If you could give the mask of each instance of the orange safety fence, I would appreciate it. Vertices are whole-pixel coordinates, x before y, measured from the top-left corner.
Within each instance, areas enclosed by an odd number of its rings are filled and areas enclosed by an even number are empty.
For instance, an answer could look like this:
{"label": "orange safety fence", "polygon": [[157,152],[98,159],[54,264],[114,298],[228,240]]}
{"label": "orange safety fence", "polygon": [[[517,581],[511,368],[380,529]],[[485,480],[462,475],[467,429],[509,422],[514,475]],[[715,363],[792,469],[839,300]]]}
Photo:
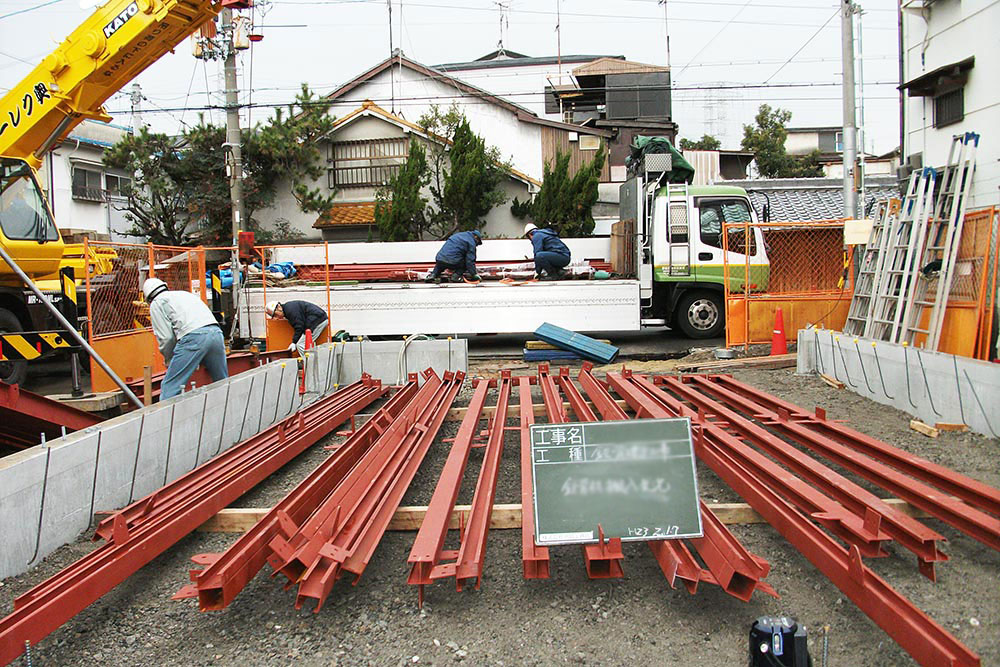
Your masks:
{"label": "orange safety fence", "polygon": [[[171,290],[191,291],[206,301],[205,266],[205,249],[144,244],[100,242],[86,240],[84,250],[87,266],[85,273],[87,320],[87,336],[95,350],[121,378],[127,381],[142,377],[144,368],[149,365],[154,373],[166,370],[151,329],[148,306],[143,299],[141,287],[146,278],[153,277],[163,280]],[[93,391],[107,391],[117,388],[112,380],[91,359],[91,385]],[[91,259],[91,255],[102,258],[101,266]]]}
{"label": "orange safety fence", "polygon": [[[839,329],[845,322],[853,292],[851,272],[847,271],[852,255],[843,245],[844,219],[835,220],[756,223],[751,222],[727,223],[723,234],[726,323],[726,346],[771,343],[776,309],[782,308],[786,339],[794,342],[798,329],[810,325]],[[769,261],[766,269],[750,264],[750,257],[762,240]]]}
{"label": "orange safety fence", "polygon": [[[273,320],[264,316],[266,350],[280,350],[291,344],[293,335],[292,327],[285,320]],[[323,266],[315,267],[309,277],[312,280],[321,281],[325,284],[326,310],[328,322],[332,323],[331,310],[331,293],[330,289],[331,273],[329,258],[329,242],[309,244],[295,244],[295,248],[315,247],[324,248],[324,259]],[[262,289],[262,302],[265,306],[268,302],[266,268],[271,262],[270,255],[274,249],[294,246],[270,245],[255,245],[255,252],[259,255],[263,272],[259,274],[249,273],[247,277],[247,287],[252,288],[258,287]],[[329,341],[333,332],[329,324],[323,334],[313,344],[318,344]]]}

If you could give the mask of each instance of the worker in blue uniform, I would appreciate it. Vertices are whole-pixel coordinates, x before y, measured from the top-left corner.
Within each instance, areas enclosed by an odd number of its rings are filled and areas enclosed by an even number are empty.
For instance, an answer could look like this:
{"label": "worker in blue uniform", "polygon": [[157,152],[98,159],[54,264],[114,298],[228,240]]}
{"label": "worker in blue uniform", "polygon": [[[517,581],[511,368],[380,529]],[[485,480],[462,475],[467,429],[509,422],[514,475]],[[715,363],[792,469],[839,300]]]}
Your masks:
{"label": "worker in blue uniform", "polygon": [[570,264],[571,258],[571,252],[564,242],[560,239],[555,231],[547,228],[543,229],[538,227],[532,223],[527,223],[524,228],[524,234],[531,242],[533,248],[536,278],[541,279],[555,280],[561,278],[565,273],[564,268]]}
{"label": "worker in blue uniform", "polygon": [[467,281],[478,282],[479,278],[476,269],[476,263],[477,247],[482,244],[482,233],[478,230],[458,232],[450,236],[437,254],[435,260],[435,266],[426,279],[427,282],[441,282],[441,274],[446,270],[450,270],[452,274],[452,280],[456,282],[464,277]]}

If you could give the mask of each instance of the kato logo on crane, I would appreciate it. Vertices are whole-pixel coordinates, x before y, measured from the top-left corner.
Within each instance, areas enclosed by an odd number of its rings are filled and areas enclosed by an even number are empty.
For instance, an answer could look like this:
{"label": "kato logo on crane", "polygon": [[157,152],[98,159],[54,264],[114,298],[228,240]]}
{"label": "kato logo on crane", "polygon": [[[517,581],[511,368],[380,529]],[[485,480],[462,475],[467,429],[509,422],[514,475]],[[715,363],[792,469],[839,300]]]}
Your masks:
{"label": "kato logo on crane", "polygon": [[137,2],[132,2],[115,17],[114,19],[104,26],[103,31],[106,38],[110,38],[114,34],[122,27],[133,17],[137,14],[139,10]]}

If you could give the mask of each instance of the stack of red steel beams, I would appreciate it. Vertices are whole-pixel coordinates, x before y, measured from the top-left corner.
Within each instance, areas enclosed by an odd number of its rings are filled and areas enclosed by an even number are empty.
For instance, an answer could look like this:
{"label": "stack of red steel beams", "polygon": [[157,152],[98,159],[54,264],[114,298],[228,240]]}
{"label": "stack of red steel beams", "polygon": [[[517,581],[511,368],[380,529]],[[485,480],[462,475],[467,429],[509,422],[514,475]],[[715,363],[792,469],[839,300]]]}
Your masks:
{"label": "stack of red steel beams", "polygon": [[55,440],[66,431],[77,431],[99,423],[104,419],[65,404],[25,390],[16,385],[10,385],[0,381],[0,439],[6,445],[20,449],[25,449],[39,444],[42,436]]}
{"label": "stack of red steel beams", "polygon": [[[756,589],[777,598],[777,592],[763,581],[771,567],[766,560],[748,551],[703,501],[699,503],[704,537],[687,540],[697,551],[707,568],[700,567],[683,540],[654,540],[646,542],[672,588],[677,578],[681,579],[690,593],[694,594],[700,581],[718,585],[729,594],[744,601],[748,601]],[[627,420],[628,416],[591,372],[592,364],[586,363],[577,378],[606,421]],[[562,368],[559,375],[559,383],[578,419],[582,421],[596,421],[596,417],[569,377],[568,369]]]}
{"label": "stack of red steel beams", "polygon": [[271,539],[270,546],[274,554],[268,561],[293,584],[299,584],[295,608],[300,608],[308,600],[314,600],[318,611],[343,572],[352,572],[359,579],[444,420],[464,380],[464,373],[445,373],[443,381],[430,369],[424,373],[425,382],[415,397],[304,523],[297,525],[289,519],[280,521],[281,534]]}
{"label": "stack of red steel beams", "polygon": [[7,664],[23,652],[26,642],[36,643],[134,573],[240,496],[244,494],[351,416],[383,395],[385,391],[380,382],[366,378],[310,405],[230,449],[157,491],[125,508],[100,524],[94,537],[107,539],[106,543],[49,579],[15,599],[15,611],[0,621],[0,664]]}
{"label": "stack of red steel beams", "polygon": [[407,383],[402,387],[322,463],[300,484],[279,502],[246,533],[222,554],[203,554],[193,557],[194,562],[207,566],[204,570],[191,572],[193,584],[184,587],[174,596],[177,600],[197,596],[201,611],[218,610],[226,608],[260,570],[271,553],[268,544],[279,533],[281,521],[300,523],[307,519],[310,513],[346,475],[409,403],[417,392],[417,375],[412,373]]}
{"label": "stack of red steel beams", "polygon": [[[728,420],[718,421],[718,415],[690,405],[686,399],[657,387],[650,381],[625,371],[608,374],[608,382],[640,417],[662,418],[689,417],[694,425],[696,453],[717,475],[731,487],[905,650],[923,665],[980,665],[979,657],[892,587],[864,564],[857,534],[835,530],[847,526],[847,509],[831,501],[839,510],[835,515],[806,509],[811,503],[819,501],[816,490],[778,466],[733,434]],[[864,521],[866,530],[880,533],[876,514],[868,512]],[[821,529],[820,524],[846,541],[850,546],[845,548]]]}
{"label": "stack of red steel beams", "polygon": [[[296,266],[297,271],[296,278],[309,281],[324,281],[328,278],[332,281],[407,281],[416,280],[434,267],[434,262],[415,263],[353,264],[331,264],[328,268],[323,265],[306,265]],[[510,267],[526,264],[523,259],[513,261],[498,261],[478,264],[476,269],[486,275],[499,274]],[[611,272],[612,267],[609,261],[591,259],[587,262],[594,271],[601,270]]]}
{"label": "stack of red steel beams", "polygon": [[442,578],[455,577],[457,590],[461,591],[463,582],[468,579],[474,579],[476,589],[480,587],[485,555],[485,550],[504,440],[506,416],[511,394],[512,382],[510,372],[504,370],[499,381],[499,392],[470,511],[461,516],[460,547],[456,550],[443,549],[449,525],[489,388],[496,383],[479,380],[448,457],[408,558],[411,568],[408,584],[418,585],[418,603],[423,606],[424,586]]}

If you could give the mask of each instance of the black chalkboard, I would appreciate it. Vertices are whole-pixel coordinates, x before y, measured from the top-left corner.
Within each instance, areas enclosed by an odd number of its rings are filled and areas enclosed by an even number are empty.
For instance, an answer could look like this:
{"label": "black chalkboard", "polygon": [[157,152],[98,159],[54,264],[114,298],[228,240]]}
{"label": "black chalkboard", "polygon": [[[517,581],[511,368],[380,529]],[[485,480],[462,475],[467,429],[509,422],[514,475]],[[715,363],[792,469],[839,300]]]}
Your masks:
{"label": "black chalkboard", "polygon": [[569,544],[598,542],[598,523],[606,538],[618,537],[624,540],[649,540],[702,536],[690,419],[680,418],[532,425],[531,430],[532,468],[534,488],[535,542],[540,545]]}

